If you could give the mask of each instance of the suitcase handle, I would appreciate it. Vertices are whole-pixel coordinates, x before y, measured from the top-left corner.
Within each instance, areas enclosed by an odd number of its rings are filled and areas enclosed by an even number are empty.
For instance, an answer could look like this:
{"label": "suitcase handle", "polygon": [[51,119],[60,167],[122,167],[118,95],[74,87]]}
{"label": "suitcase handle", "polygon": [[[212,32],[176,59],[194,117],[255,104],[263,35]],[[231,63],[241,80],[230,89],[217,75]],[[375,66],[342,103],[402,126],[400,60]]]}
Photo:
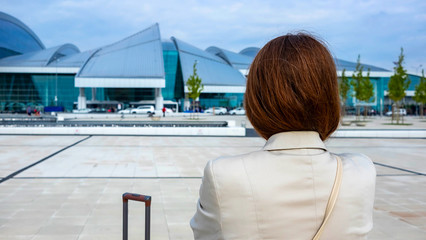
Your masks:
{"label": "suitcase handle", "polygon": [[125,193],[122,195],[123,205],[123,240],[128,240],[128,200],[143,202],[145,203],[145,238],[146,240],[150,240],[150,216],[151,200],[151,196],[138,194],[130,193]]}

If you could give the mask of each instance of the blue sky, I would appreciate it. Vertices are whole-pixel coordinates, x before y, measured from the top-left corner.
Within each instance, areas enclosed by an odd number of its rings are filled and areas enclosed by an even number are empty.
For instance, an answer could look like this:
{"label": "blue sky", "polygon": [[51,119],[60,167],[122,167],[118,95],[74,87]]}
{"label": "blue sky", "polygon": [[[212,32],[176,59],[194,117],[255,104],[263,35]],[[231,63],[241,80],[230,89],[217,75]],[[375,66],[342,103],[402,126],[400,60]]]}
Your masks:
{"label": "blue sky", "polygon": [[160,24],[162,38],[176,37],[203,49],[213,45],[237,52],[246,47],[253,46],[261,47],[269,40],[280,35],[301,30],[306,30],[324,39],[335,56],[348,61],[355,61],[359,53],[363,62],[392,70],[402,46],[406,56],[405,67],[412,73],[420,73],[422,68],[426,68],[426,0],[360,0],[332,1],[326,0],[280,1],[258,0],[237,1],[227,0],[206,1],[184,0],[175,1],[121,0],[112,1],[108,0],[0,0],[0,10],[19,19],[29,26],[40,38],[48,48],[64,43],[73,43],[83,51],[109,44],[142,30],[156,22]]}

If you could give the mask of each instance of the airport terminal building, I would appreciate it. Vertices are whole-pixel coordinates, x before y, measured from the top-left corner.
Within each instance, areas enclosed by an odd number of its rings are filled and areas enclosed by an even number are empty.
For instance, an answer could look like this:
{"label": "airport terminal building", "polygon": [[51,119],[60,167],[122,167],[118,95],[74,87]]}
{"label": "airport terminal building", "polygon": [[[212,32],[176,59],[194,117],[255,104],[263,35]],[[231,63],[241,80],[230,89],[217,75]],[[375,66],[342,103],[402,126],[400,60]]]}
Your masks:
{"label": "airport terminal building", "polygon": [[[29,105],[42,110],[48,107],[61,111],[70,111],[74,109],[97,108],[108,108],[121,109],[149,104],[160,110],[164,105],[181,112],[189,107],[189,100],[185,97],[188,90],[185,83],[193,71],[193,64],[197,63],[197,73],[200,77],[204,86],[199,105],[204,108],[221,106],[231,108],[242,106],[247,76],[250,65],[260,48],[248,47],[238,53],[212,46],[204,50],[174,37],[167,39],[161,38],[159,25],[155,24],[135,34],[115,43],[87,51],[82,52],[74,45],[69,43],[47,48],[32,30],[19,20],[7,14],[0,12],[0,112],[15,112],[24,111]],[[388,109],[391,103],[387,96],[387,84],[393,72],[385,69],[369,65],[364,65],[365,70],[369,68],[371,72],[370,77],[375,87],[375,96],[369,104],[378,111]],[[356,63],[335,59],[339,76],[344,68],[348,77],[355,69]],[[412,81],[405,101],[406,105],[415,104],[412,100],[415,85],[419,82],[419,76],[409,75]],[[359,104],[350,96],[347,103],[350,107]]]}

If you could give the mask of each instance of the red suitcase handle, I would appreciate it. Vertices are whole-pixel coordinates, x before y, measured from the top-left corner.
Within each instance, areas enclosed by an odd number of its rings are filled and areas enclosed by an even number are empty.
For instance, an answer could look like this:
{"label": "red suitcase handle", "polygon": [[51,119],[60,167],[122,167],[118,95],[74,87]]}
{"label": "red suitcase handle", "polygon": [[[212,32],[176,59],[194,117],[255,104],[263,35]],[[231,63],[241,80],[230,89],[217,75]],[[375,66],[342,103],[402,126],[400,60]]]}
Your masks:
{"label": "red suitcase handle", "polygon": [[138,201],[146,203],[145,204],[145,238],[146,240],[150,240],[150,216],[151,200],[151,196],[137,194],[131,193],[125,193],[122,195],[123,203],[123,240],[128,240],[128,200]]}

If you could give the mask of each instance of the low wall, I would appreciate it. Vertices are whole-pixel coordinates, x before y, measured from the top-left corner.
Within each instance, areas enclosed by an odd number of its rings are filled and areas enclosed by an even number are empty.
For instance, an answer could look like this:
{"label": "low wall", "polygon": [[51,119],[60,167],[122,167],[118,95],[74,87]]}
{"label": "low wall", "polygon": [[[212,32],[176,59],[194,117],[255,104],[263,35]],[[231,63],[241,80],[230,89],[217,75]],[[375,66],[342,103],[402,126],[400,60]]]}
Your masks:
{"label": "low wall", "polygon": [[241,127],[10,127],[4,126],[0,128],[0,134],[36,135],[147,135],[170,136],[245,136],[245,128]]}

